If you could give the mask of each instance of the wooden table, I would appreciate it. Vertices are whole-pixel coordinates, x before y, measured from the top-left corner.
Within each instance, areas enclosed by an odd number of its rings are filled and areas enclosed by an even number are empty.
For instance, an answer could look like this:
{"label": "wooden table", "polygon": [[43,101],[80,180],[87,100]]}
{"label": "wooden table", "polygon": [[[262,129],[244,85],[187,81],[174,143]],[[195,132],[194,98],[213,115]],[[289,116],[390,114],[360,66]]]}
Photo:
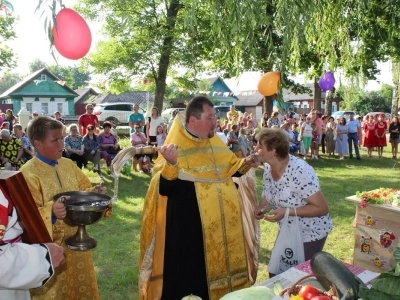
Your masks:
{"label": "wooden table", "polygon": [[366,209],[360,206],[361,200],[355,196],[350,196],[345,199],[356,204],[356,223],[355,238],[353,260],[353,265],[375,272],[385,272],[395,268],[395,262],[393,256],[394,247],[400,247],[400,208],[394,206],[383,204],[367,204]]}

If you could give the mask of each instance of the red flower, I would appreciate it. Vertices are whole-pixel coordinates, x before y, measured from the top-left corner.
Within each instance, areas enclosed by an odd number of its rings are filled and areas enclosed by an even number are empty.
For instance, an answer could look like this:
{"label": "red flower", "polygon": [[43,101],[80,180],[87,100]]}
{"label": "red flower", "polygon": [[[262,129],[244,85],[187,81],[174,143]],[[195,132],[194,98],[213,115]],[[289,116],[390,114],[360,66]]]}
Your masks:
{"label": "red flower", "polygon": [[366,208],[367,206],[367,201],[364,199],[362,199],[360,205],[361,208]]}
{"label": "red flower", "polygon": [[390,188],[380,188],[380,189],[367,192],[357,192],[357,196],[361,199],[360,207],[364,208],[366,207],[368,203],[373,204],[388,204],[390,205],[394,199],[398,190]]}

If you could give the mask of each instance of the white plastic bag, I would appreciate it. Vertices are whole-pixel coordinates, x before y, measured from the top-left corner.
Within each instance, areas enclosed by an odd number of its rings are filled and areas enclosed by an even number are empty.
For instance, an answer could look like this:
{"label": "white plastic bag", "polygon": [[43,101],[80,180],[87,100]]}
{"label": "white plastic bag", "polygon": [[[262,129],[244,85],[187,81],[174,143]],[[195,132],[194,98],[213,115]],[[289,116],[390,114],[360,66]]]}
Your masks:
{"label": "white plastic bag", "polygon": [[303,241],[302,225],[297,214],[293,219],[290,225],[288,221],[289,212],[290,208],[286,208],[285,216],[282,220],[282,225],[278,234],[278,236],[271,254],[271,257],[268,266],[268,272],[275,274],[279,274],[287,270],[292,267],[297,265],[305,261]]}

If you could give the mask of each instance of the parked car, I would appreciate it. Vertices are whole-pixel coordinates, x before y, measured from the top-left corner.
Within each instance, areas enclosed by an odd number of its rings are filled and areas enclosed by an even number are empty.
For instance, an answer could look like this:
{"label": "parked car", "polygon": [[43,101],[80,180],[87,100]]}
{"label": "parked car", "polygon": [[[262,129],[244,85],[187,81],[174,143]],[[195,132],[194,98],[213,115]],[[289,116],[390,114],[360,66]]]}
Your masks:
{"label": "parked car", "polygon": [[371,116],[371,115],[375,117],[376,119],[377,115],[384,115],[386,120],[387,120],[389,123],[391,119],[391,115],[390,113],[378,112],[368,112],[370,113],[366,114],[366,116]]}
{"label": "parked car", "polygon": [[371,114],[375,118],[379,115],[384,115],[384,120],[387,124],[387,130],[389,127],[391,119],[391,115],[390,113],[378,112],[371,112],[367,114],[366,114],[363,119],[364,121],[366,117],[367,116],[371,116]]}
{"label": "parked car", "polygon": [[167,124],[169,120],[171,117],[172,112],[176,110],[178,110],[180,112],[184,112],[185,110],[185,108],[168,108],[164,110],[161,114],[161,115],[163,118],[165,123]]}
{"label": "parked car", "polygon": [[[133,103],[125,102],[120,102],[116,103],[101,103],[96,105],[93,112],[98,118],[101,125],[104,121],[108,121],[114,124],[114,126],[128,125],[128,121],[129,115],[133,113]],[[139,112],[146,116],[146,110],[140,107],[139,108]]]}
{"label": "parked car", "polygon": [[333,113],[332,114],[332,118],[333,116],[335,121],[338,117],[340,118],[344,117],[347,121],[348,120],[351,113],[355,115],[357,114],[353,111],[347,110],[345,111],[337,111]]}

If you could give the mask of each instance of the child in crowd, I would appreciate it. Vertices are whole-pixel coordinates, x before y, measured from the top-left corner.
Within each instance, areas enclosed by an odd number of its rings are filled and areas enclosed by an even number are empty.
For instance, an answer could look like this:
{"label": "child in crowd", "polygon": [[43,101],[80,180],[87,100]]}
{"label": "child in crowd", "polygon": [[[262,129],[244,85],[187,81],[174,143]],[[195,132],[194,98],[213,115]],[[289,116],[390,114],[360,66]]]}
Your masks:
{"label": "child in crowd", "polygon": [[311,152],[311,157],[314,159],[318,159],[318,146],[319,148],[318,139],[318,130],[316,125],[313,121],[313,123],[311,123],[312,131],[312,135]]}
{"label": "child in crowd", "polygon": [[[293,145],[294,143],[297,147],[297,150],[300,150],[300,142],[298,136],[299,138],[298,125],[297,123],[294,123],[290,126],[292,126],[292,130],[294,138],[293,139]],[[304,154],[302,153],[298,153],[302,155]]]}
{"label": "child in crowd", "polygon": [[308,152],[310,148],[312,140],[313,135],[312,132],[313,130],[311,126],[311,119],[310,117],[306,117],[305,122],[302,123],[301,127],[301,131],[299,139],[300,140],[303,142],[305,151],[304,160],[306,160],[308,155]]}
{"label": "child in crowd", "polygon": [[158,125],[156,131],[157,129],[156,142],[157,140],[156,145],[160,147],[164,144],[166,138],[166,134],[163,127],[164,126]]}
{"label": "child in crowd", "polygon": [[238,141],[240,148],[244,156],[246,156],[248,155],[247,140],[246,133],[246,129],[242,128],[243,129],[240,129]]}
{"label": "child in crowd", "polygon": [[59,199],[53,202],[53,196],[59,193],[71,191],[86,191],[107,193],[107,189],[99,185],[93,187],[88,177],[76,165],[72,160],[62,157],[64,146],[64,139],[63,134],[64,124],[50,117],[42,116],[34,119],[29,123],[27,133],[32,144],[36,151],[36,155],[20,168],[30,192],[33,197],[47,229],[54,243],[63,246],[66,259],[65,265],[59,268],[56,273],[44,287],[31,290],[31,299],[62,299],[66,300],[87,299],[90,294],[90,299],[100,299],[91,251],[77,251],[69,249],[63,241],[76,234],[76,227],[65,221],[66,212],[64,203]]}

